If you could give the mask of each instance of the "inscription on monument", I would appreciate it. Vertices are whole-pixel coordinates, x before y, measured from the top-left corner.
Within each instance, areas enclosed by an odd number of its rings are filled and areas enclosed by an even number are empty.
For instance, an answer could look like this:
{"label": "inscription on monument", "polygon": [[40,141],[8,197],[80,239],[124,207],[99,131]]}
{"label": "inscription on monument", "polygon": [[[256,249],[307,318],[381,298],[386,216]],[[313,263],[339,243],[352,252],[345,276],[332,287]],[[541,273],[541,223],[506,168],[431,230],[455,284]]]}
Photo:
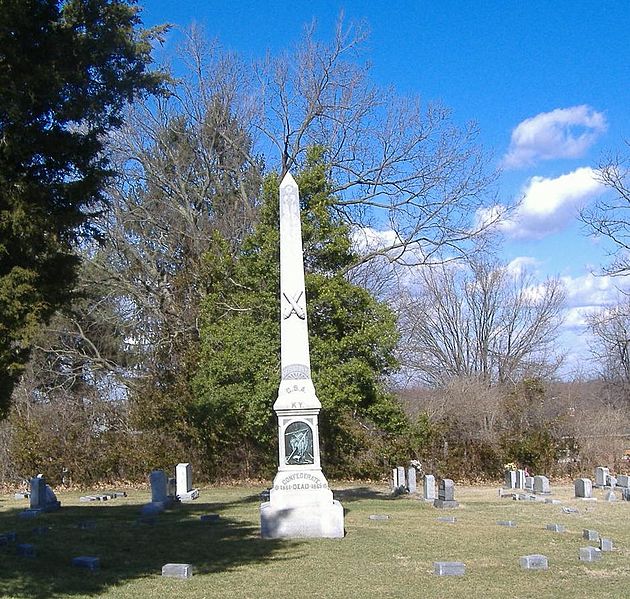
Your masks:
{"label": "inscription on monument", "polygon": [[311,427],[305,421],[297,421],[291,423],[286,427],[284,435],[285,439],[285,463],[288,465],[314,464],[313,435]]}

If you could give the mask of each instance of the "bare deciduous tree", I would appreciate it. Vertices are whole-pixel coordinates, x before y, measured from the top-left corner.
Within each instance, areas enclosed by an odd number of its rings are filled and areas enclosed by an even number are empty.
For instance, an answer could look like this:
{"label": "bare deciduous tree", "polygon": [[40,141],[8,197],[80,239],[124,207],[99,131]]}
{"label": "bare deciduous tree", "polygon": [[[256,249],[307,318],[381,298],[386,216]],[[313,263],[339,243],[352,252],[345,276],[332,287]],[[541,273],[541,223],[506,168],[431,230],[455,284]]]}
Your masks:
{"label": "bare deciduous tree", "polygon": [[[614,248],[611,253],[613,261],[603,269],[607,274],[616,275],[625,275],[630,274],[630,172],[629,159],[616,155],[600,165],[597,172],[599,180],[610,192],[589,208],[583,210],[581,214],[582,221],[596,234],[605,238],[612,242]],[[630,149],[630,142],[626,143]]]}
{"label": "bare deciduous tree", "polygon": [[468,263],[467,267],[451,265],[420,269],[417,284],[418,292],[407,291],[400,300],[398,308],[402,338],[401,345],[401,360],[405,370],[429,385],[440,385],[454,377],[478,378],[488,383],[502,383],[525,376],[545,376],[555,372],[561,361],[554,353],[554,343],[558,335],[564,292],[561,283],[556,279],[548,279],[539,285],[527,272],[512,273],[504,266],[492,262],[478,261]]}
{"label": "bare deciduous tree", "polygon": [[587,318],[587,327],[591,337],[590,350],[594,359],[599,367],[600,376],[607,382],[623,391],[630,389],[630,301],[626,298],[614,306],[601,309],[590,314]]}
{"label": "bare deciduous tree", "polygon": [[309,146],[318,145],[326,148],[339,209],[358,233],[389,230],[387,242],[363,246],[362,263],[380,255],[399,264],[427,264],[465,255],[473,242],[493,223],[476,217],[478,209],[492,204],[488,191],[495,175],[488,172],[484,155],[476,144],[477,130],[473,123],[461,129],[453,124],[449,110],[435,104],[424,105],[417,97],[399,97],[390,89],[379,89],[368,81],[368,67],[359,64],[358,57],[368,33],[361,24],[345,28],[340,20],[331,44],[316,41],[314,27],[309,27],[294,53],[265,61],[257,67],[263,107],[256,125],[275,152],[279,169],[284,172],[300,164]]}

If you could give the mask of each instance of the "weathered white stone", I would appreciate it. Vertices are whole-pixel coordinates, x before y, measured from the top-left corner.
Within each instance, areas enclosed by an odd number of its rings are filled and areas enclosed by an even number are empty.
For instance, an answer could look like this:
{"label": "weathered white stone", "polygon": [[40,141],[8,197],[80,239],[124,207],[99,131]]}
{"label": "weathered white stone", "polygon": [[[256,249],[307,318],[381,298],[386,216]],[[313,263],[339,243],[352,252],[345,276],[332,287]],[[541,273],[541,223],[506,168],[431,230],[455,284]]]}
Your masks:
{"label": "weathered white stone", "polygon": [[311,377],[304,275],[299,196],[298,186],[288,172],[280,185],[280,304],[281,326],[281,380],[277,399],[273,406],[278,419],[279,465],[270,493],[269,501],[260,505],[261,533],[264,538],[344,537],[344,512],[341,503],[335,501],[321,468],[318,421],[321,404],[315,393]]}
{"label": "weathered white stone", "polygon": [[167,502],[168,494],[167,486],[168,482],[166,474],[163,470],[155,470],[150,473],[149,478],[151,489],[151,499],[153,503],[162,503]]}
{"label": "weathered white stone", "polygon": [[436,498],[436,492],[435,477],[432,475],[425,475],[423,478],[423,499],[426,501],[434,501]]}
{"label": "weathered white stone", "polygon": [[417,490],[416,470],[414,466],[407,467],[407,489],[410,494],[415,494]]}
{"label": "weathered white stone", "polygon": [[505,473],[505,486],[508,488],[513,489],[511,488],[516,488],[516,471],[514,470],[506,470]]}
{"label": "weathered white stone", "polygon": [[192,483],[192,469],[190,463],[179,463],[176,467],[176,492],[177,498],[181,501],[191,501],[197,498],[199,495],[198,489],[194,489]]}
{"label": "weathered white stone", "polygon": [[515,488],[520,489],[525,489],[525,478],[526,478],[524,470],[518,469],[520,470],[516,470],[515,483]]}

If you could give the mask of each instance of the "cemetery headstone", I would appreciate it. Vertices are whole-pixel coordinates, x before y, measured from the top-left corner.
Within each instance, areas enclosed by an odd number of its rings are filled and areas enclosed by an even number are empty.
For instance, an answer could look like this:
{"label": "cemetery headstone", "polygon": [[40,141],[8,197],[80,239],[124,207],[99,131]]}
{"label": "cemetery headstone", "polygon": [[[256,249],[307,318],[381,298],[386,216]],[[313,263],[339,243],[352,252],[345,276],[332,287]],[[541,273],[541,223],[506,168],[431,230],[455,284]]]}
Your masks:
{"label": "cemetery headstone", "polygon": [[193,500],[199,497],[199,490],[194,488],[192,484],[192,469],[190,463],[179,463],[176,467],[176,474],[177,484],[176,493],[179,500],[184,502]]}
{"label": "cemetery headstone", "polygon": [[602,552],[606,552],[613,551],[613,543],[611,539],[605,538],[600,538],[600,549]]}
{"label": "cemetery headstone", "polygon": [[465,575],[465,564],[462,562],[456,562],[438,561],[434,563],[434,574],[441,576],[461,576]]}
{"label": "cemetery headstone", "polygon": [[438,493],[438,498],[434,500],[434,506],[440,508],[455,508],[459,506],[458,502],[454,500],[454,482],[450,479],[443,479],[440,483]]}
{"label": "cemetery headstone", "polygon": [[608,478],[610,475],[610,470],[599,465],[595,470],[595,487],[605,487],[608,482]]}
{"label": "cemetery headstone", "polygon": [[100,568],[100,558],[92,556],[79,556],[72,558],[71,562],[74,567],[84,568],[92,571],[96,570]]}
{"label": "cemetery headstone", "polygon": [[616,487],[617,483],[617,479],[615,476],[609,475],[607,478],[607,486],[608,486],[614,489]]}
{"label": "cemetery headstone", "polygon": [[506,521],[497,521],[497,525],[507,527],[516,527],[517,525],[515,521],[508,520]]}
{"label": "cemetery headstone", "polygon": [[580,478],[575,481],[574,485],[576,498],[584,498],[588,499],[592,498],[592,480],[585,478]]}
{"label": "cemetery headstone", "polygon": [[163,504],[165,507],[168,502],[168,487],[167,489],[168,482],[166,474],[163,470],[155,470],[150,473],[149,477],[151,488],[151,502],[155,504]]}
{"label": "cemetery headstone", "polygon": [[200,516],[200,521],[205,522],[216,523],[220,521],[220,515],[218,514],[206,514]]}
{"label": "cemetery headstone", "polygon": [[438,517],[438,519],[436,519],[440,522],[447,523],[456,523],[456,518],[452,516],[447,516],[445,517]]}
{"label": "cemetery headstone", "polygon": [[531,570],[548,570],[548,559],[546,556],[538,554],[533,554],[531,555],[521,556],[519,560],[521,568]]}
{"label": "cemetery headstone", "polygon": [[22,543],[16,545],[16,552],[18,556],[25,557],[35,557],[36,553],[34,545],[29,543]]}
{"label": "cemetery headstone", "polygon": [[415,494],[417,491],[417,486],[416,471],[415,467],[411,466],[407,468],[407,489],[410,494]]}
{"label": "cemetery headstone", "polygon": [[515,470],[506,470],[505,473],[505,484],[506,488],[510,488],[511,489],[516,488],[516,479],[517,475]]}
{"label": "cemetery headstone", "polygon": [[516,471],[515,484],[515,488],[520,489],[525,489],[525,471],[521,469],[517,470]]}
{"label": "cemetery headstone", "polygon": [[626,475],[618,475],[617,478],[617,486],[621,487],[628,488],[630,487],[630,476]]}
{"label": "cemetery headstone", "polygon": [[605,497],[604,496],[605,501],[612,502],[616,501],[617,498],[615,492],[611,490],[610,490],[606,492]]}
{"label": "cemetery headstone", "polygon": [[435,477],[432,475],[425,475],[423,478],[423,499],[426,501],[434,501],[436,498],[436,494]]}
{"label": "cemetery headstone", "polygon": [[162,568],[162,576],[167,577],[182,579],[187,579],[193,577],[193,568],[191,564],[175,563],[166,563]]}
{"label": "cemetery headstone", "polygon": [[597,541],[600,537],[598,532],[594,530],[588,529],[583,529],[583,538],[587,540]]}
{"label": "cemetery headstone", "polygon": [[545,476],[541,476],[539,475],[534,477],[533,488],[534,493],[539,494],[550,494],[550,486],[549,479]]}
{"label": "cemetery headstone", "polygon": [[61,504],[57,499],[51,487],[47,485],[43,476],[39,475],[31,479],[30,510],[38,510],[46,512],[50,511],[54,511],[60,508]]}
{"label": "cemetery headstone", "polygon": [[603,487],[607,486],[607,480],[610,473],[608,468],[602,467],[597,467],[595,470],[595,481],[594,485],[597,487]]}
{"label": "cemetery headstone", "polygon": [[563,533],[566,531],[566,527],[564,525],[558,524],[547,524],[545,529],[555,532]]}
{"label": "cemetery headstone", "polygon": [[529,491],[533,491],[534,485],[534,477],[529,476],[525,476],[525,489]]}
{"label": "cemetery headstone", "polygon": [[389,515],[385,514],[371,514],[369,517],[370,520],[379,521],[387,520],[390,518]]}
{"label": "cemetery headstone", "polygon": [[601,550],[598,548],[590,546],[585,547],[581,547],[579,550],[579,557],[580,561],[588,562],[592,562],[601,559]]}

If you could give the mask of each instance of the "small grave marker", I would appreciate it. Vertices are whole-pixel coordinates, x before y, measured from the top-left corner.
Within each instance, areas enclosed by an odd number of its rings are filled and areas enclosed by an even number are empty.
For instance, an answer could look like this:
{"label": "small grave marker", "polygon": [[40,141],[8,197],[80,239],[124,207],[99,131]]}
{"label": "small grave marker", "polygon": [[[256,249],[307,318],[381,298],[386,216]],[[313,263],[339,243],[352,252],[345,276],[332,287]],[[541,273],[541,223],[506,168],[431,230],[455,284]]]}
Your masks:
{"label": "small grave marker", "polygon": [[219,522],[220,518],[219,514],[206,514],[200,516],[200,521],[205,522],[214,523]]}
{"label": "small grave marker", "polygon": [[546,556],[538,554],[533,554],[531,555],[521,556],[519,560],[521,568],[531,570],[548,570],[548,559]]}
{"label": "small grave marker", "polygon": [[579,557],[580,561],[589,562],[593,562],[601,559],[601,550],[598,548],[590,546],[585,547],[581,547],[579,550]]}
{"label": "small grave marker", "polygon": [[415,467],[411,466],[407,468],[407,489],[410,494],[415,494],[417,491],[417,486],[416,471]]}
{"label": "small grave marker", "polygon": [[166,563],[162,568],[162,576],[167,577],[182,579],[187,579],[192,577],[193,573],[193,568],[191,564],[175,563]]}
{"label": "small grave marker", "polygon": [[465,564],[462,562],[458,562],[438,561],[434,563],[434,574],[441,576],[461,576],[465,575]]}
{"label": "small grave marker", "polygon": [[515,527],[517,526],[516,522],[509,520],[507,521],[497,521],[497,525],[507,527]]}
{"label": "small grave marker", "polygon": [[452,516],[447,516],[445,517],[438,517],[438,519],[436,519],[440,522],[447,523],[456,523],[456,518]]}
{"label": "small grave marker", "polygon": [[34,545],[29,543],[24,543],[16,545],[16,551],[17,555],[24,557],[35,557],[36,553]]}
{"label": "small grave marker", "polygon": [[89,570],[94,571],[100,568],[100,558],[92,556],[79,556],[73,558],[71,563],[75,567],[84,568]]}
{"label": "small grave marker", "polygon": [[608,552],[613,551],[613,543],[611,539],[605,538],[600,538],[600,550],[603,552]]}
{"label": "small grave marker", "polygon": [[566,527],[564,525],[558,524],[546,524],[546,529],[551,531],[554,532],[563,533],[566,531]]}
{"label": "small grave marker", "polygon": [[595,541],[599,540],[600,536],[598,532],[594,530],[588,529],[583,529],[583,538],[587,540]]}

